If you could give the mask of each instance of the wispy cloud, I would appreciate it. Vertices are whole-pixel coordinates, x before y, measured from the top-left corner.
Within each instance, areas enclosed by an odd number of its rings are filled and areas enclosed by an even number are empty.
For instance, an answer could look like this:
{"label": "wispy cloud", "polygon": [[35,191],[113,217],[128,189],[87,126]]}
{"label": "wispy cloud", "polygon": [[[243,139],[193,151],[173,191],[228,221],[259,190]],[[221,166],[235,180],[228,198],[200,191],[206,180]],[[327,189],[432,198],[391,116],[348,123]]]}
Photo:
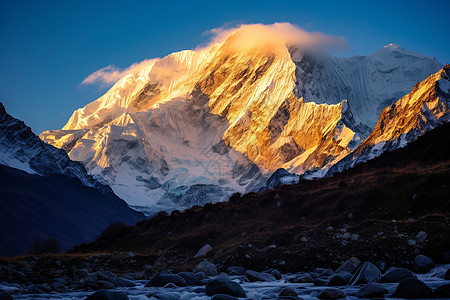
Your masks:
{"label": "wispy cloud", "polygon": [[[225,26],[207,31],[203,34],[211,37],[211,41],[208,46],[198,47],[197,50],[201,50],[211,46],[212,44],[225,42],[226,48],[231,51],[247,51],[256,47],[261,51],[277,51],[287,45],[321,50],[344,49],[348,48],[348,43],[344,37],[336,36],[332,36],[319,32],[309,32],[296,25],[289,23],[275,23],[270,25],[262,24],[246,24],[236,25],[232,27]],[[98,85],[102,88],[109,87],[125,76],[134,72],[138,72],[154,63],[158,59],[149,59],[133,64],[127,68],[123,69],[110,65],[100,69],[89,75],[82,81],[81,85],[89,85],[93,84]],[[173,73],[168,74],[161,65],[156,69],[160,73],[157,77],[173,75],[174,70],[168,70]]]}
{"label": "wispy cloud", "polygon": [[287,45],[324,50],[339,49],[344,49],[348,48],[348,44],[345,38],[340,36],[332,36],[319,32],[309,32],[296,25],[289,23],[276,23],[268,25],[262,24],[244,24],[230,28],[222,27],[209,30],[205,34],[212,36],[212,43],[221,43],[226,40],[227,46],[231,47],[232,51],[247,50],[255,47],[268,50],[279,47],[284,47]]}
{"label": "wispy cloud", "polygon": [[82,81],[81,85],[87,85],[96,84],[103,88],[112,86],[112,85],[125,76],[129,74],[134,72],[138,72],[154,63],[157,59],[149,59],[139,62],[133,64],[127,68],[123,69],[115,67],[114,65],[110,65],[100,69],[96,71],[88,76]]}

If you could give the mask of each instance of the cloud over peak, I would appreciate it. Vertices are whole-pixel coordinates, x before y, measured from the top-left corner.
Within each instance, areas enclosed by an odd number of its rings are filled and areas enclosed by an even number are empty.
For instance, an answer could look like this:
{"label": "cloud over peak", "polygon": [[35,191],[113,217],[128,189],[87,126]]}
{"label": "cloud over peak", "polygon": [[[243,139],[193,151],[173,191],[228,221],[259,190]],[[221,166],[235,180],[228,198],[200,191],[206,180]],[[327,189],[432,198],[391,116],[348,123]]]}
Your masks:
{"label": "cloud over peak", "polygon": [[[326,51],[334,49],[346,49],[348,46],[346,39],[342,37],[331,36],[320,32],[309,32],[296,25],[289,23],[276,23],[272,24],[243,24],[230,28],[216,28],[203,33],[211,37],[211,43],[206,47],[196,49],[203,50],[208,48],[212,45],[218,43],[222,44],[226,50],[235,52],[252,50],[256,48],[261,51],[274,53],[288,46],[304,48],[315,50]],[[109,87],[128,74],[141,71],[144,68],[149,67],[158,59],[149,59],[133,64],[124,70],[111,65],[107,66],[96,71],[88,76],[82,81],[81,85],[87,85],[94,84],[98,85],[102,88]]]}

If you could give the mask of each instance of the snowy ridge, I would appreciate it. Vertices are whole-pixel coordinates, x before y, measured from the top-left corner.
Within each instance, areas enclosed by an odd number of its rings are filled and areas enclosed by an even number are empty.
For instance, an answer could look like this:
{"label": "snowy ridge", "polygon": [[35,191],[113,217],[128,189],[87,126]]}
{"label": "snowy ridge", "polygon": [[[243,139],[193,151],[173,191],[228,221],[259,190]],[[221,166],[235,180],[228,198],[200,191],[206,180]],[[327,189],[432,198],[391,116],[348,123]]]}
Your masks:
{"label": "snowy ridge", "polygon": [[415,140],[426,132],[442,124],[450,121],[450,65],[447,64],[444,68],[416,85],[412,91],[384,110],[375,128],[371,134],[359,147],[329,170],[327,175],[331,175],[367,161],[382,154],[384,151],[391,151],[403,147],[407,144]]}
{"label": "snowy ridge", "polygon": [[390,44],[366,56],[355,56],[346,58],[323,55],[303,55],[296,49],[291,49],[291,55],[297,67],[296,72],[297,80],[296,93],[299,97],[303,97],[309,101],[320,103],[335,104],[346,98],[350,104],[355,115],[372,128],[377,122],[382,110],[404,95],[410,92],[416,83],[421,81],[442,68],[442,64],[434,58],[421,55],[407,50],[398,45]]}
{"label": "snowy ridge", "polygon": [[[322,56],[311,58],[285,46],[268,49],[256,46],[250,49],[236,50],[240,35],[234,32],[221,43],[200,51],[181,51],[151,62],[142,71],[125,76],[102,97],[75,112],[63,129],[44,132],[40,135],[42,140],[67,151],[71,159],[82,162],[96,179],[111,186],[115,193],[132,205],[152,213],[161,210],[183,209],[193,205],[226,200],[234,192],[242,193],[260,189],[275,170],[282,168],[297,174],[313,171],[323,176],[331,167],[358,147],[370,133],[369,123],[386,97],[402,94],[409,82],[435,68],[440,64],[433,59],[416,56],[405,50],[398,55],[391,49],[367,57],[337,58]],[[328,61],[325,65],[317,64],[317,60]],[[372,102],[366,99],[374,95],[377,100]],[[380,94],[383,87],[388,92]],[[395,70],[387,73],[388,67]]]}
{"label": "snowy ridge", "polygon": [[46,176],[56,174],[60,174],[80,179],[83,185],[96,188],[104,192],[110,192],[109,187],[102,185],[91,177],[87,172],[83,165],[78,162],[71,161],[65,151],[52,146],[45,143],[37,137],[25,123],[14,118],[7,113],[2,103],[0,101],[0,164],[22,170],[28,173]]}

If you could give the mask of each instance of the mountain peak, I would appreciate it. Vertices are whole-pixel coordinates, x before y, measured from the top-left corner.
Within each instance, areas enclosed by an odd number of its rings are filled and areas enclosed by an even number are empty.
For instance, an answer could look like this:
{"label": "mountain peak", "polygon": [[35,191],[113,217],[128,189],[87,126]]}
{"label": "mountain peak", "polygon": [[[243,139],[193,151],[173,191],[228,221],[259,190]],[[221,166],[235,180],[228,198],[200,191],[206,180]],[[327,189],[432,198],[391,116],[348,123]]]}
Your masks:
{"label": "mountain peak", "polygon": [[391,43],[387,45],[382,48],[393,50],[393,49],[398,50],[405,50],[402,46],[392,43]]}

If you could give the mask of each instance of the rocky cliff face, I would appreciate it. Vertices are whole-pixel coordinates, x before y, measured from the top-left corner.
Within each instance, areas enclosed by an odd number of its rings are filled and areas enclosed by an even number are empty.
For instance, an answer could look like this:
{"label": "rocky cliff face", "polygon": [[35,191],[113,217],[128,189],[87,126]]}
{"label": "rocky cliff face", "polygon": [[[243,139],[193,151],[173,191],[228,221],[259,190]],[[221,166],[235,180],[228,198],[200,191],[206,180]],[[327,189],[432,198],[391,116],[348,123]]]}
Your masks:
{"label": "rocky cliff face", "polygon": [[[331,67],[323,67],[285,44],[274,47],[256,46],[241,48],[235,46],[241,42],[242,31],[236,30],[221,43],[215,44],[205,50],[177,52],[159,60],[152,61],[139,72],[127,75],[118,82],[102,97],[75,112],[63,129],[44,132],[40,136],[44,141],[66,150],[72,159],[83,163],[94,177],[112,187],[115,192],[130,204],[152,213],[159,210],[183,209],[193,205],[226,200],[233,193],[257,190],[276,169],[284,168],[291,172],[302,173],[313,170],[325,173],[329,168],[356,148],[370,134],[369,119],[361,121],[360,116],[375,115],[376,107],[407,89],[410,82],[437,68],[439,63],[432,59],[403,51],[383,51],[370,58],[356,57],[347,59],[321,58],[331,61]],[[375,103],[361,107],[374,92],[377,96]],[[386,82],[393,80],[398,83],[391,85]],[[362,92],[361,85],[367,85]]]}

